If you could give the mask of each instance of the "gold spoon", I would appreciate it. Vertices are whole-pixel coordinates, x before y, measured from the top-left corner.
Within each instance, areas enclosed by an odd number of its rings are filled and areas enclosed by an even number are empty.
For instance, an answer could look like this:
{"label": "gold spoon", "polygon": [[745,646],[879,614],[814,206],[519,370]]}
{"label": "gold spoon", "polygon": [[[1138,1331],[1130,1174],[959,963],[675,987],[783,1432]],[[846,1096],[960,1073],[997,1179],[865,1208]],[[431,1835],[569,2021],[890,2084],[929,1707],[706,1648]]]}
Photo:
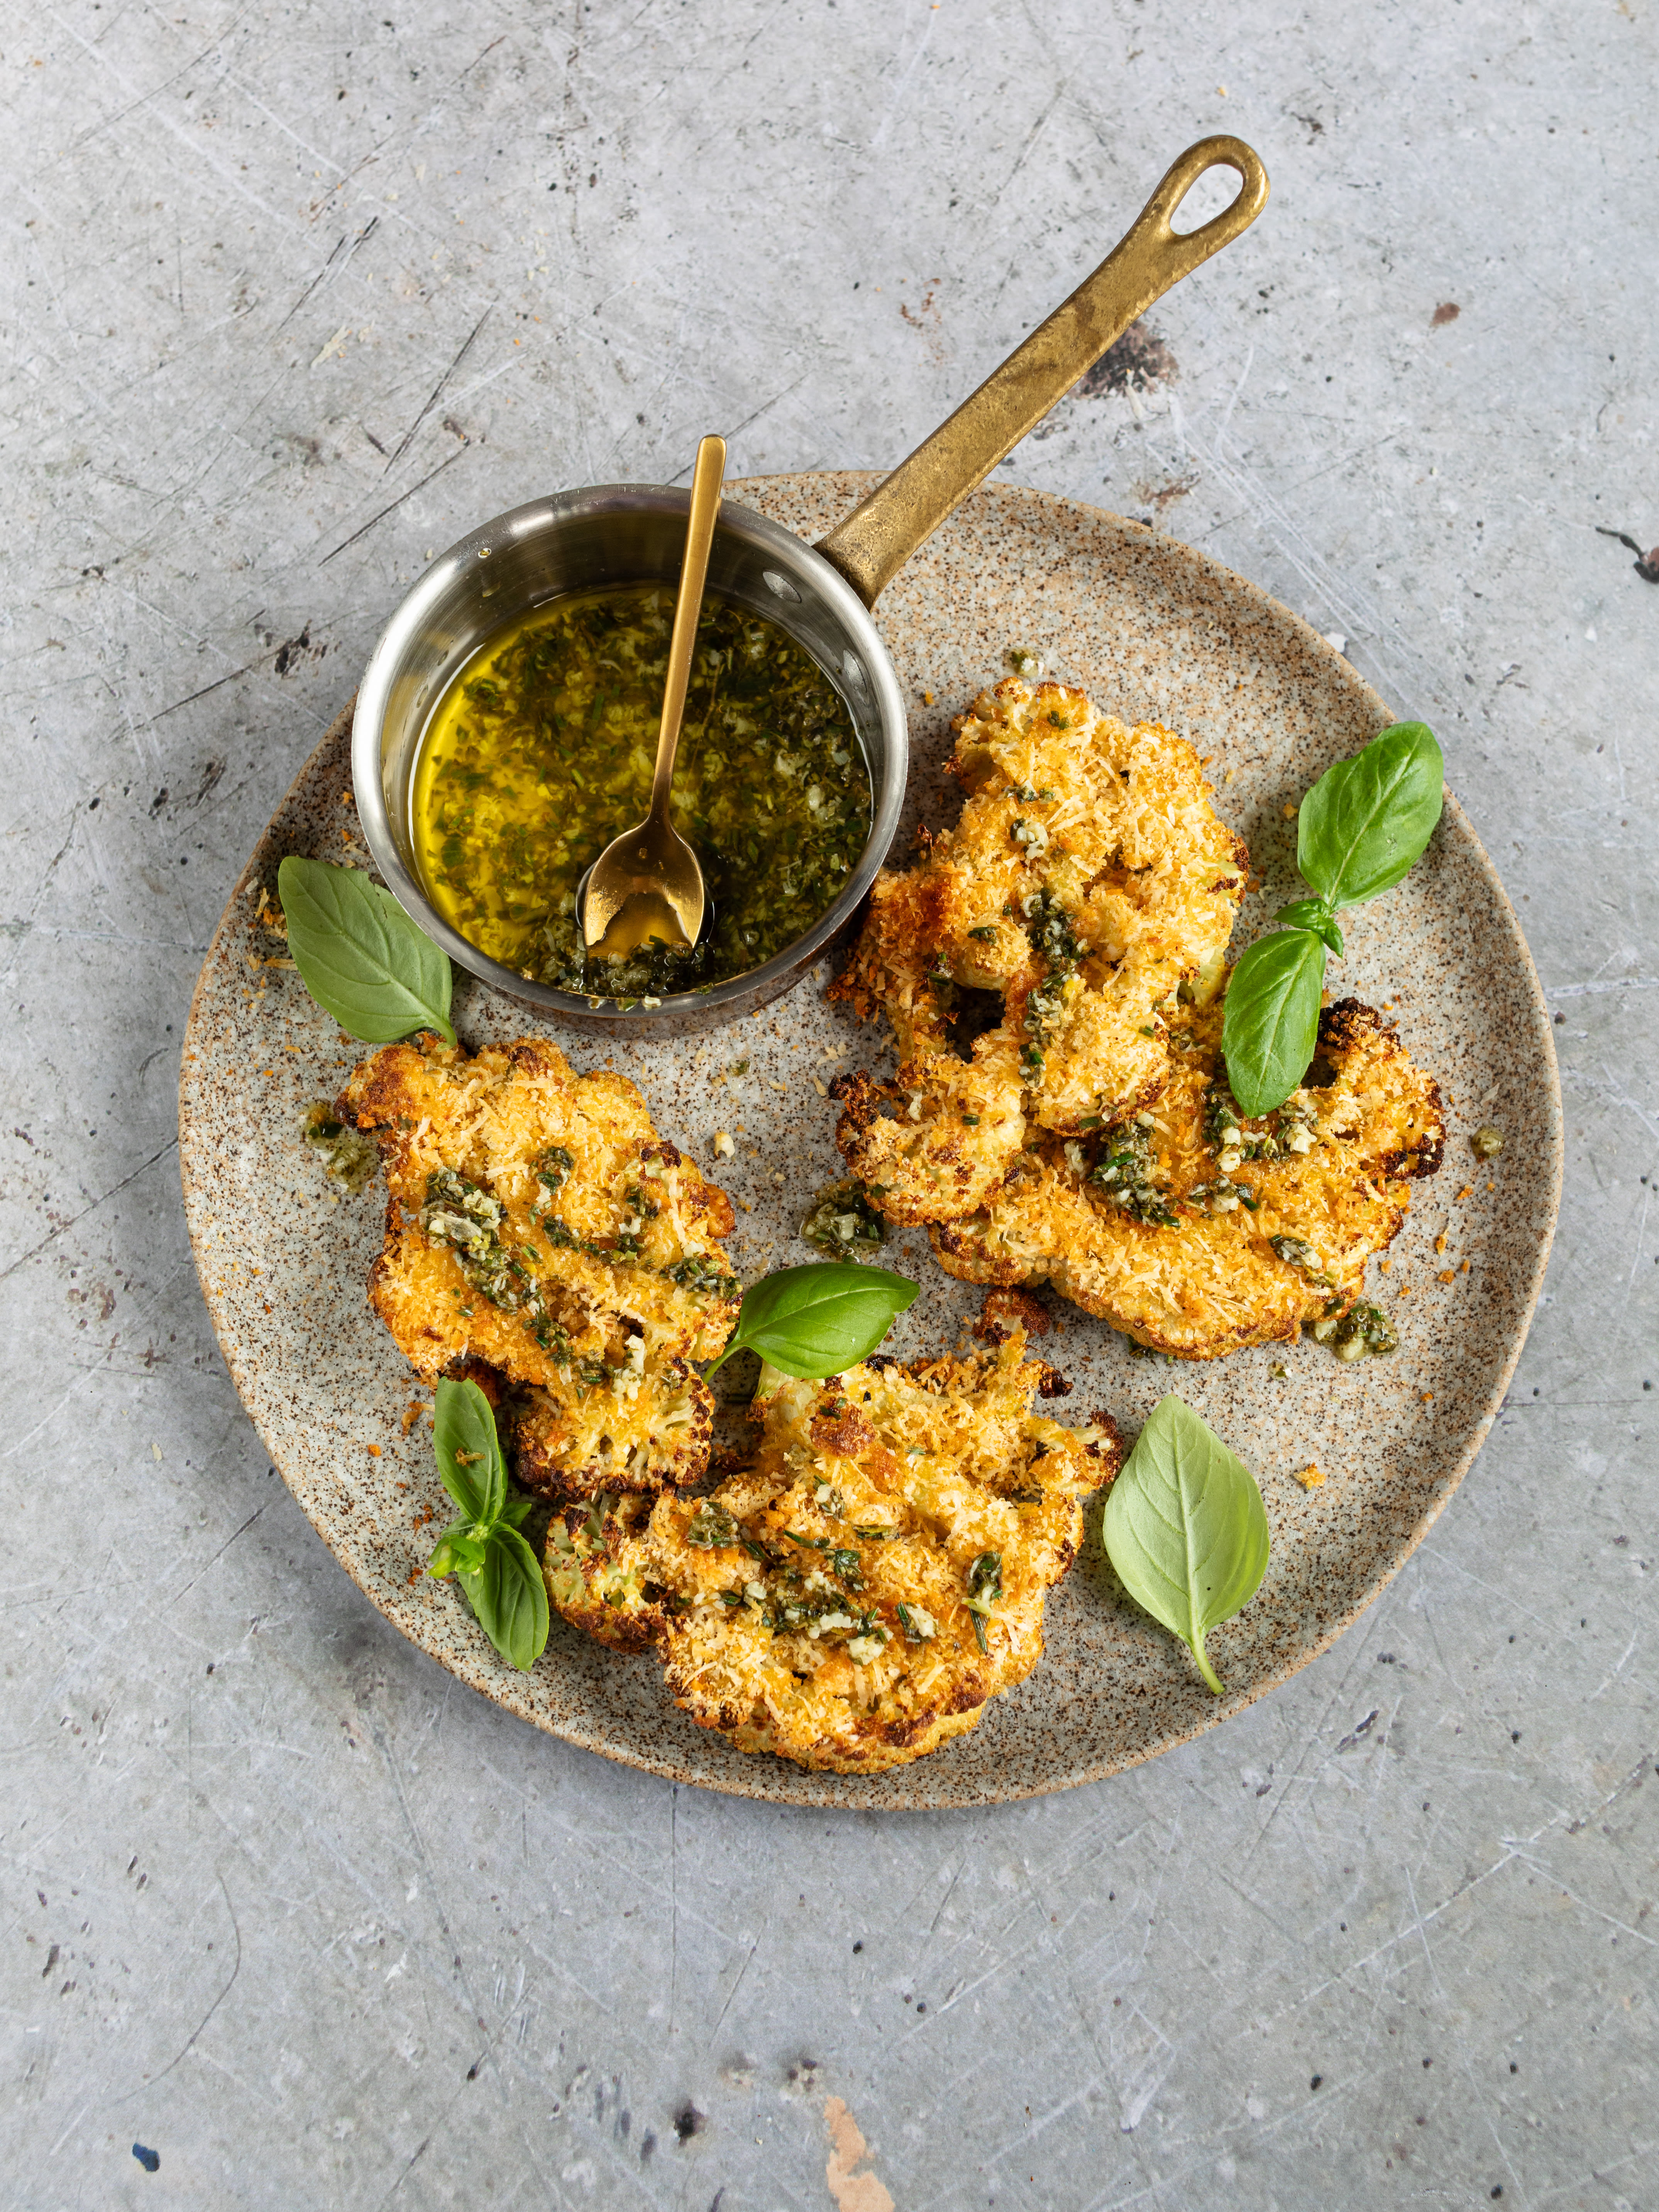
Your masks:
{"label": "gold spoon", "polygon": [[674,827],[670,816],[671,788],[714,530],[719,509],[726,448],[723,438],[706,435],[699,444],[692,482],[685,550],[672,628],[649,812],[643,821],[622,833],[604,849],[588,874],[580,923],[587,950],[605,957],[620,957],[655,938],[670,945],[694,945],[702,927],[708,897],[696,854]]}

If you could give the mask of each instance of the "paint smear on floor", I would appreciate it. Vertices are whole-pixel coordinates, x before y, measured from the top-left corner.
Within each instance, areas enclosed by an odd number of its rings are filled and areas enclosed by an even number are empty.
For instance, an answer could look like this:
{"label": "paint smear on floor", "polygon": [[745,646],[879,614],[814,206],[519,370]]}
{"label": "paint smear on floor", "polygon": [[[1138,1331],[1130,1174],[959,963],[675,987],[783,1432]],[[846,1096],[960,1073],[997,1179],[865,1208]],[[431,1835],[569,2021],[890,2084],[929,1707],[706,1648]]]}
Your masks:
{"label": "paint smear on floor", "polygon": [[894,2200],[886,2188],[873,2173],[853,2172],[867,2156],[866,2140],[842,2099],[832,2095],[824,2101],[823,2116],[831,2137],[832,2153],[826,2167],[826,2182],[838,2212],[894,2212]]}

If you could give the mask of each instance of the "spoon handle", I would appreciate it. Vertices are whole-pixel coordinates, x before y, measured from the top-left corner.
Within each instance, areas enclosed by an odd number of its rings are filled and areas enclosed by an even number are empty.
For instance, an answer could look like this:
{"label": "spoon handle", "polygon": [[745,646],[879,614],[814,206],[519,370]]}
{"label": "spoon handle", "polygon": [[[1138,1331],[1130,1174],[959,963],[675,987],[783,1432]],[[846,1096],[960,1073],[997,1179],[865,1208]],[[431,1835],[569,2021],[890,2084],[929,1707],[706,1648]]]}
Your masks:
{"label": "spoon handle", "polygon": [[694,467],[685,549],[672,633],[649,814],[666,820],[676,756],[681,730],[698,620],[703,599],[712,538],[720,502],[726,447],[724,439],[711,434],[701,440]]}
{"label": "spoon handle", "polygon": [[[1269,179],[1257,154],[1237,137],[1217,136],[1192,145],[1172,165],[1129,231],[1102,265],[998,368],[963,404],[816,548],[848,579],[867,607],[900,566],[1137,318],[1170,287],[1247,229],[1267,203]],[[1216,165],[1232,169],[1241,178],[1241,191],[1223,212],[1189,233],[1176,233],[1170,219],[1198,178]]]}

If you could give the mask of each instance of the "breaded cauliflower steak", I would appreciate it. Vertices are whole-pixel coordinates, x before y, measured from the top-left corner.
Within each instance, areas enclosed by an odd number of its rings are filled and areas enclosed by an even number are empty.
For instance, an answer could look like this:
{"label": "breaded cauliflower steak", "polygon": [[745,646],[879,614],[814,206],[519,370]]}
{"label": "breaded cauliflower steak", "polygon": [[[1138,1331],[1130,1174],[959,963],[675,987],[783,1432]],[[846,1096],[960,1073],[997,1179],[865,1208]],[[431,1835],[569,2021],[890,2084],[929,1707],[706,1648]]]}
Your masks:
{"label": "breaded cauliflower steak", "polygon": [[1219,1001],[1174,1024],[1171,1075],[1156,1105],[1115,1128],[1077,1139],[1045,1138],[1021,1154],[992,1202],[971,1220],[935,1226],[929,1233],[944,1268],[969,1281],[1011,1285],[1043,1282],[1146,1346],[1184,1358],[1207,1358],[1248,1346],[1296,1338],[1303,1324],[1349,1307],[1360,1292],[1367,1260],[1390,1243],[1403,1220],[1407,1178],[1431,1175],[1440,1164],[1444,1135],[1437,1085],[1408,1059],[1393,1027],[1351,999],[1322,1012],[1311,1081],[1273,1114],[1252,1121],[1238,1115],[1219,1054],[1223,1008]]}
{"label": "breaded cauliflower steak", "polygon": [[757,1410],[763,1426],[754,1465],[702,1498],[623,1499],[554,1518],[545,1559],[550,1600],[565,1616],[620,1650],[657,1646],[680,1707],[746,1751],[772,1752],[808,1768],[871,1774],[915,1759],[975,1723],[991,1696],[1025,1679],[1042,1653],[1043,1598],[1072,1564],[1082,1536],[1081,1498],[1116,1474],[1121,1451],[1110,1425],[1073,1431],[1032,1411],[1031,1400],[1053,1371],[1023,1358],[1024,1334],[1017,1328],[1000,1350],[981,1358],[902,1366],[874,1359],[823,1384],[781,1378]]}
{"label": "breaded cauliflower steak", "polygon": [[701,1378],[680,1360],[666,1360],[633,1385],[626,1374],[612,1383],[527,1389],[514,1403],[510,1422],[513,1471],[522,1486],[555,1499],[590,1495],[599,1488],[640,1492],[652,1498],[664,1486],[689,1487],[702,1483],[708,1471],[713,1430],[713,1397]]}
{"label": "breaded cauliflower steak", "polygon": [[[984,1204],[1020,1150],[1028,1123],[1064,1133],[1154,1098],[1168,1072],[1165,1016],[1182,981],[1217,980],[1249,871],[1245,847],[1216,817],[1197,752],[1186,739],[1154,723],[1126,726],[1073,688],[1008,678],[959,717],[951,768],[969,792],[956,830],[941,833],[908,872],[880,874],[854,958],[831,993],[851,1000],[863,1017],[879,1006],[894,1028],[901,1065],[890,1085],[854,1075],[836,1085],[845,1106],[836,1138],[849,1164],[890,1220],[905,1224],[957,1219]],[[1001,994],[1001,1019],[962,1056],[952,1048],[951,1025],[963,988]]]}
{"label": "breaded cauliflower steak", "polygon": [[638,1089],[609,1071],[577,1079],[551,1042],[534,1037],[471,1055],[428,1037],[380,1051],[353,1071],[335,1111],[377,1136],[390,1187],[386,1243],[370,1277],[370,1301],[412,1366],[428,1381],[470,1360],[484,1362],[513,1385],[529,1386],[518,1424],[517,1472],[527,1487],[558,1497],[699,1481],[707,1468],[713,1401],[687,1363],[720,1352],[735,1320],[738,1288],[717,1247],[735,1223],[729,1199],[655,1132]]}

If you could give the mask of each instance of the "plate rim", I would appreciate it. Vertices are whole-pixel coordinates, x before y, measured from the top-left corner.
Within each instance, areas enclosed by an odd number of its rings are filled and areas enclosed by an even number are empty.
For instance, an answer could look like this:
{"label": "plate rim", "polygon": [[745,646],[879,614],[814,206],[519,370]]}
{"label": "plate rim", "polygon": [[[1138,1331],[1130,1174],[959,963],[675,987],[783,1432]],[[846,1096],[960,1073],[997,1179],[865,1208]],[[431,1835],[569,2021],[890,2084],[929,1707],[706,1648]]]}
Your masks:
{"label": "plate rim", "polygon": [[[1514,902],[1460,800],[1448,784],[1444,807],[1493,893],[1537,1022],[1547,1078],[1545,1102],[1550,1172],[1531,1186],[1541,1194],[1534,1257],[1509,1347],[1436,1497],[1358,1596],[1291,1656],[1151,1743],[996,1790],[908,1796],[897,1778],[928,1766],[926,1759],[872,1776],[830,1774],[757,1754],[729,1775],[691,1771],[672,1753],[651,1755],[571,1722],[560,1724],[514,1694],[514,1681],[474,1680],[441,1643],[422,1641],[381,1600],[306,1509],[244,1388],[244,1357],[234,1328],[210,1280],[197,1218],[201,1195],[191,1160],[192,1040],[223,939],[240,924],[239,911],[274,825],[295,800],[322,753],[349,737],[357,695],[355,689],[306,757],[274,806],[228,895],[192,990],[180,1049],[178,1128],[181,1195],[191,1256],[214,1336],[244,1411],[293,1498],[336,1561],[389,1626],[465,1686],[545,1734],[584,1751],[664,1779],[753,1801],[857,1813],[988,1809],[1103,1781],[1207,1735],[1273,1691],[1328,1650],[1378,1599],[1416,1553],[1455,1493],[1488,1437],[1528,1339],[1544,1284],[1559,1212],[1565,1166],[1564,1112],[1548,1006]],[[1052,507],[1139,535],[1208,575],[1225,594],[1291,628],[1316,660],[1339,671],[1382,728],[1391,718],[1382,696],[1304,617],[1197,547],[1094,503],[1004,480],[978,486],[976,492]],[[734,479],[726,497],[772,488],[819,491],[827,485],[858,493],[884,479],[880,471],[821,470]],[[860,1787],[885,1784],[878,1798]]]}

